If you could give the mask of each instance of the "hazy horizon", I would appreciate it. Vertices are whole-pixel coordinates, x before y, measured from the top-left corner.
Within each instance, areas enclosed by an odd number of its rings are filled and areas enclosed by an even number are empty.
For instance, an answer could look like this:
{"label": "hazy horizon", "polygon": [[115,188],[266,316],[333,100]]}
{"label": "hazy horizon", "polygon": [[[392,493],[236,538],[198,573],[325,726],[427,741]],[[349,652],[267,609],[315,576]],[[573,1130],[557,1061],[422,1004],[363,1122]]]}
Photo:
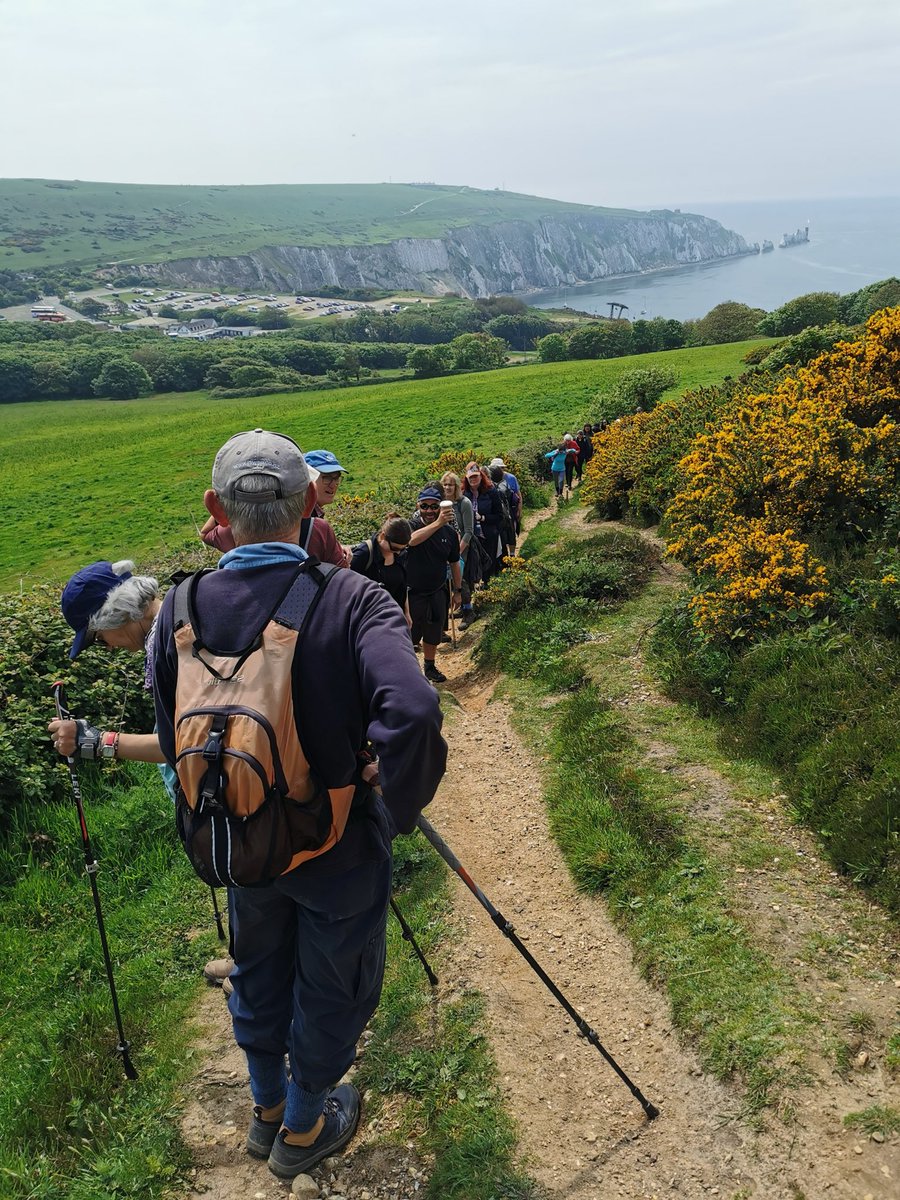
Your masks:
{"label": "hazy horizon", "polygon": [[[167,186],[206,188],[215,187],[349,186],[406,185],[410,186],[463,187],[487,191],[494,190],[456,180],[410,180],[397,178],[362,180],[324,180],[297,182],[275,179],[250,182],[229,180],[205,181],[178,184],[171,181],[154,179],[135,180],[31,175],[16,176],[0,174],[0,181],[21,180],[40,182],[52,182],[152,187]],[[720,205],[836,202],[858,200],[885,200],[900,199],[900,185],[896,193],[857,193],[822,195],[776,195],[753,197],[708,197],[702,200],[694,200],[624,205],[607,204],[598,207],[625,207],[645,210],[679,208],[686,212],[704,205]],[[593,202],[574,199],[568,196],[545,193],[517,193],[542,198],[592,206]],[[515,189],[505,189],[512,194]]]}
{"label": "hazy horizon", "polygon": [[443,180],[606,207],[652,208],[773,199],[900,196],[899,137],[889,122],[865,118],[898,109],[897,50],[900,39],[900,8],[874,0],[758,0],[752,7],[727,0],[636,0],[628,7],[605,0],[574,0],[549,14],[539,0],[458,0],[452,11],[411,0],[382,0],[376,13],[364,0],[339,0],[316,8],[287,0],[195,0],[189,8],[173,0],[126,6],[115,0],[0,0],[0,102],[3,112],[2,177],[192,185]]}

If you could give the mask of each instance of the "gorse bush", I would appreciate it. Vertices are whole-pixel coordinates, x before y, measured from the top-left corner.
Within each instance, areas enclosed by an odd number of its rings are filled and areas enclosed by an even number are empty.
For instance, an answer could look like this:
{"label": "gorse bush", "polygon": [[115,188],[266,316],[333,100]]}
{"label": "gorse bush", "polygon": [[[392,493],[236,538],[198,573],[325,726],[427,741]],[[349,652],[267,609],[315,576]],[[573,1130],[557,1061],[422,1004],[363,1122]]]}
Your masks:
{"label": "gorse bush", "polygon": [[717,420],[721,409],[731,401],[739,385],[733,381],[719,386],[686,392],[683,396],[663,401],[652,412],[623,417],[594,438],[595,454],[585,468],[585,479],[580,492],[581,502],[595,505],[601,515],[609,517],[634,516],[651,523],[659,521],[680,483],[679,463],[696,436]]}
{"label": "gorse bush", "polygon": [[674,539],[669,549],[693,570],[701,585],[691,604],[697,631],[708,637],[754,637],[785,615],[821,613],[830,594],[826,567],[811,547],[814,542],[850,548],[873,536],[879,527],[900,475],[900,310],[890,310],[870,317],[863,341],[841,344],[766,392],[742,396],[721,412],[715,427],[697,437],[679,467],[684,482],[666,510]]}

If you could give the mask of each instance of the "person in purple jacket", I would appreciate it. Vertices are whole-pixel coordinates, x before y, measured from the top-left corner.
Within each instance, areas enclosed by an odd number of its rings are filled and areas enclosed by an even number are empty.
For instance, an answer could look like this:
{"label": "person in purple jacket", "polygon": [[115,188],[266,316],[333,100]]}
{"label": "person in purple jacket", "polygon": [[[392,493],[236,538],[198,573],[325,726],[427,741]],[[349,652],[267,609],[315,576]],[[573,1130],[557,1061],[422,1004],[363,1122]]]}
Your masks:
{"label": "person in purple jacket", "polygon": [[[281,1178],[293,1178],[345,1146],[358,1125],[360,1100],[352,1084],[336,1085],[354,1060],[357,1041],[380,998],[384,967],[386,915],[391,885],[393,836],[412,831],[421,810],[432,798],[447,765],[438,695],[419,670],[402,610],[382,588],[354,571],[333,572],[295,643],[292,672],[296,729],[305,754],[320,783],[327,789],[356,788],[343,837],[330,849],[286,872],[268,886],[228,889],[235,964],[230,1009],[236,1041],[246,1054],[254,1106],[246,1146]],[[300,448],[284,435],[260,430],[236,435],[218,452],[205,504],[218,523],[231,526],[236,548],[221,557],[218,569],[200,577],[196,592],[196,612],[209,645],[223,653],[243,648],[270,616],[274,596],[280,596],[307,555],[298,544],[299,523],[315,504],[316,493]],[[174,723],[178,657],[174,640],[172,588],[158,615],[154,685],[160,747],[170,765],[175,763]],[[368,740],[379,758],[380,796],[363,780],[358,752]]]}

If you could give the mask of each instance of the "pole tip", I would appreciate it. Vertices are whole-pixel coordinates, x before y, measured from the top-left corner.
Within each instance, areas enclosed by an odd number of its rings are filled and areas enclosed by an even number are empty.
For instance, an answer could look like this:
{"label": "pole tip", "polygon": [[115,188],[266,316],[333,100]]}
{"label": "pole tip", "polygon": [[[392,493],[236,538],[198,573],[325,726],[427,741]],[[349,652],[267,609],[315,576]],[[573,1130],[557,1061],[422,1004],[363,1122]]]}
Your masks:
{"label": "pole tip", "polygon": [[659,1110],[655,1105],[648,1101],[644,1105],[644,1110],[649,1122],[659,1116]]}

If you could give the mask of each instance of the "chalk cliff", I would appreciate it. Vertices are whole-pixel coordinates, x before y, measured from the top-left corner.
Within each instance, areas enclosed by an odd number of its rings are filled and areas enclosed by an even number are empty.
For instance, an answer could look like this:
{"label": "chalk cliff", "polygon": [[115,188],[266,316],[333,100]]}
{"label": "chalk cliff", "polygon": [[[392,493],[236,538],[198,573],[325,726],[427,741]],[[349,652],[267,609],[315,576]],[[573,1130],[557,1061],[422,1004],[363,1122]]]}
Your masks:
{"label": "chalk cliff", "polygon": [[437,295],[452,291],[475,297],[506,293],[523,293],[678,265],[710,261],[754,252],[744,239],[707,216],[660,211],[629,215],[561,214],[534,221],[514,220],[487,225],[474,224],[451,230],[441,238],[401,239],[381,244],[312,246],[275,245],[237,256],[191,258],[140,265],[141,273],[174,285],[216,286],[233,290],[315,293],[326,285],[410,290]]}

